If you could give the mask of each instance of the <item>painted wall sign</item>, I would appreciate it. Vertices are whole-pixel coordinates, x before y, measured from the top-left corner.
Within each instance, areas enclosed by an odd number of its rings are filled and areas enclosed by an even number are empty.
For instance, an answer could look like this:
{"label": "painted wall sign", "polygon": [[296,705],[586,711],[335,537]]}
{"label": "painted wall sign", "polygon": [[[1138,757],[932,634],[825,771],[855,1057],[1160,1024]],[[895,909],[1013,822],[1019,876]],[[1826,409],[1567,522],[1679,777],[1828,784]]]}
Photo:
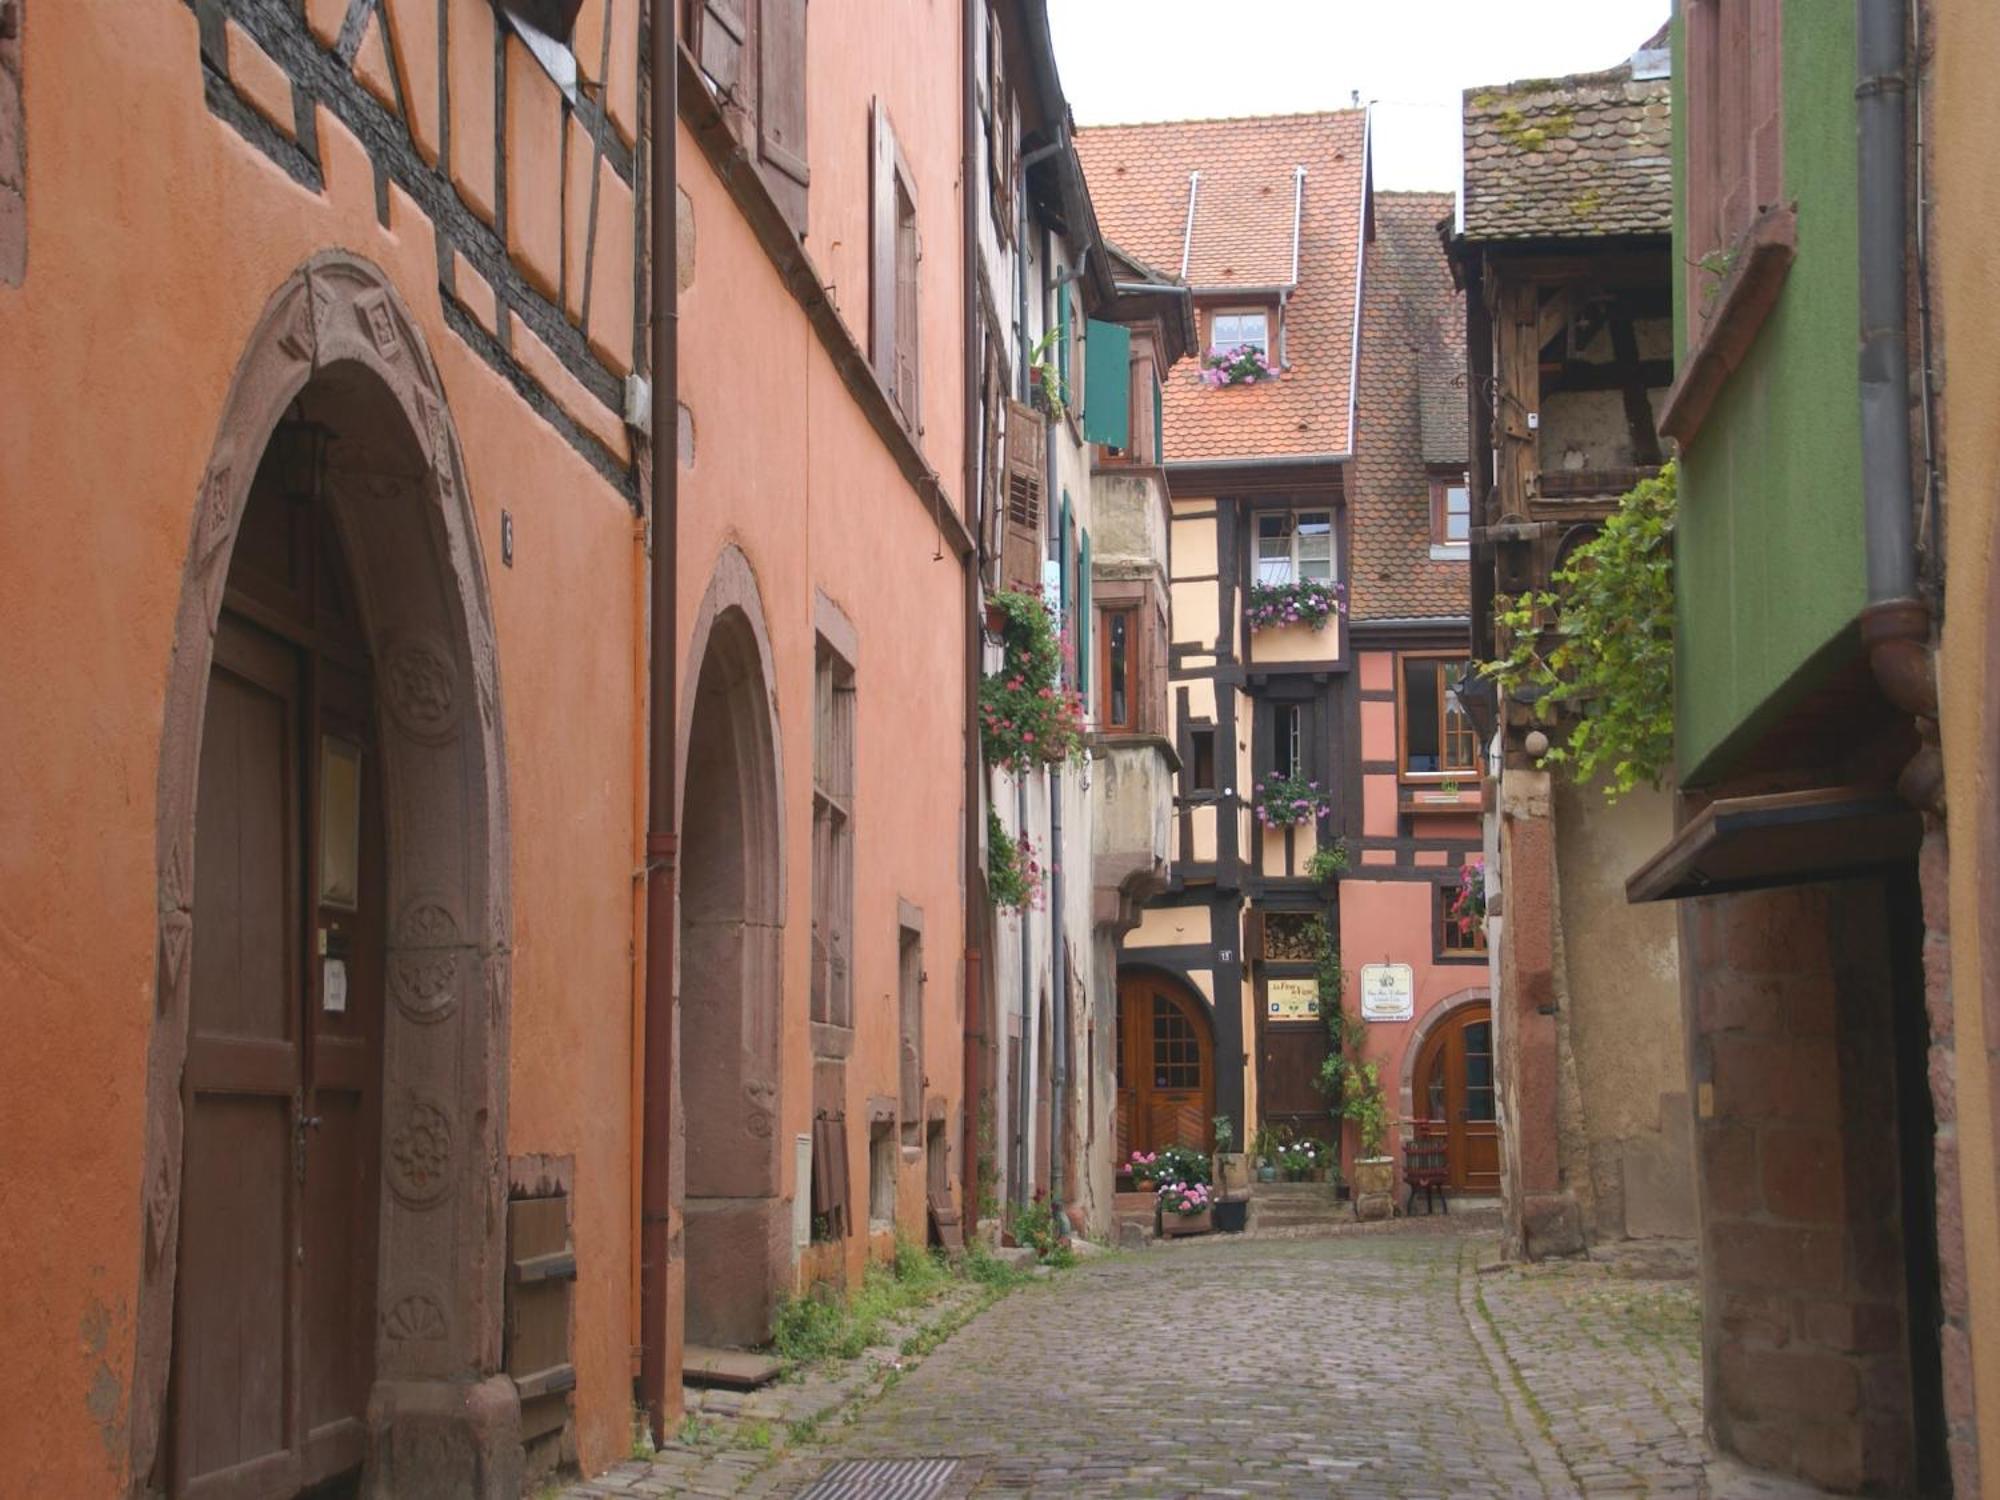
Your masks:
{"label": "painted wall sign", "polygon": [[1312,978],[1272,978],[1266,982],[1267,1016],[1274,1021],[1304,1021],[1319,1019],[1320,1013],[1317,980]]}
{"label": "painted wall sign", "polygon": [[1409,964],[1378,964],[1362,966],[1360,983],[1362,1016],[1365,1021],[1407,1021],[1413,1017],[1414,972]]}

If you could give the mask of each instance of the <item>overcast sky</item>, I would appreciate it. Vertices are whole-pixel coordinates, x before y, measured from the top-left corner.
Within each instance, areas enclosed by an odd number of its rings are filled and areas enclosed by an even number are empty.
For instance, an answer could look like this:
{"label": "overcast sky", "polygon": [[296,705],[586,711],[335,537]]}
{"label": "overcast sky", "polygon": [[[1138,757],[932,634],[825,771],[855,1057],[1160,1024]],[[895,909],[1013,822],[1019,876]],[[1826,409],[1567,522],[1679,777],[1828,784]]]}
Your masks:
{"label": "overcast sky", "polygon": [[1620,63],[1666,19],[1670,0],[1225,0],[1048,0],[1063,83],[1079,125],[1347,108],[1355,94],[1376,106],[1373,159],[1380,188],[1456,188],[1460,94],[1467,87],[1599,69]]}

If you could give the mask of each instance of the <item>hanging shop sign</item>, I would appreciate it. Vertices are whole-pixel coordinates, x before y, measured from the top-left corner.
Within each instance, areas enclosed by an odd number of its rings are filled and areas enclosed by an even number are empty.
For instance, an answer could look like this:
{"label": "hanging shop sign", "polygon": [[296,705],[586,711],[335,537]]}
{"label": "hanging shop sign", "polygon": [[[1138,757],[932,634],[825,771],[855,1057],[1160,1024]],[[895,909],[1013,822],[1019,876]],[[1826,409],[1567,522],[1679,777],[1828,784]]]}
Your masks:
{"label": "hanging shop sign", "polygon": [[1375,964],[1362,966],[1360,981],[1362,1019],[1366,1021],[1407,1021],[1413,1018],[1414,979],[1412,967],[1407,964]]}
{"label": "hanging shop sign", "polygon": [[1317,980],[1313,978],[1273,978],[1266,981],[1267,1017],[1273,1021],[1303,1021],[1316,1020],[1321,1016]]}

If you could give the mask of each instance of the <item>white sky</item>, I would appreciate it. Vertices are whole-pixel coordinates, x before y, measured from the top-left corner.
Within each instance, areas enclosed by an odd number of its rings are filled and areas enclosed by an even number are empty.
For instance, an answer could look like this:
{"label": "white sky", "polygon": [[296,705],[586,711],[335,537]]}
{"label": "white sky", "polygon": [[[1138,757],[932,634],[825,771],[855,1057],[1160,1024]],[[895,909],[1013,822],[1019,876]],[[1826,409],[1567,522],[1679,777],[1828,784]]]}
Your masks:
{"label": "white sky", "polygon": [[1450,190],[1457,188],[1461,91],[1468,87],[1600,69],[1623,61],[1667,19],[1669,0],[1225,0],[1048,0],[1063,87],[1079,124],[1296,112],[1349,107],[1354,90],[1375,107],[1373,155],[1377,187]]}

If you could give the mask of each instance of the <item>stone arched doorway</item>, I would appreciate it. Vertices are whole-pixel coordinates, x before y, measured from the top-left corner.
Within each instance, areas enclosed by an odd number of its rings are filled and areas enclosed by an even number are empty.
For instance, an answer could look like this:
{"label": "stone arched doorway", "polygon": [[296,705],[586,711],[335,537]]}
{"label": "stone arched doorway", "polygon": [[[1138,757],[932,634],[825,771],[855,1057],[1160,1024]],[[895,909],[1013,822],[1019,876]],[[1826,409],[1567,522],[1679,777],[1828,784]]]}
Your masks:
{"label": "stone arched doorway", "polygon": [[[324,449],[289,457],[314,472],[342,588],[351,591],[354,643],[375,701],[360,706],[380,774],[380,962],[350,982],[376,985],[379,1137],[374,1140],[370,1303],[356,1317],[354,1357],[365,1381],[365,1487],[373,1494],[513,1495],[519,1488],[518,1398],[501,1368],[506,1053],[510,999],[510,891],[503,739],[494,627],[463,463],[438,372],[410,315],[383,273],[362,259],[332,252],[309,261],[269,299],[233,379],[196,504],[165,695],[156,831],[159,931],[155,1014],[148,1059],[141,1282],[131,1424],[134,1491],[169,1482],[165,1440],[188,1163],[202,1160],[184,1108],[198,925],[233,912],[198,881],[197,806],[218,631],[251,492],[281,420],[310,421]],[[305,911],[291,969],[321,1010],[329,992]],[[311,1148],[305,1101],[292,1103],[292,1133]],[[301,887],[324,872],[295,869]],[[295,1401],[289,1422],[310,1420]]]}
{"label": "stone arched doorway", "polygon": [[689,664],[682,799],[679,982],[681,1086],[684,1104],[685,1339],[689,1344],[716,1347],[755,1345],[769,1339],[777,1294],[790,1286],[790,1216],[781,1194],[780,1043],[782,1025],[783,819],[771,653],[755,580],[743,552],[732,546],[722,553],[697,622]]}

